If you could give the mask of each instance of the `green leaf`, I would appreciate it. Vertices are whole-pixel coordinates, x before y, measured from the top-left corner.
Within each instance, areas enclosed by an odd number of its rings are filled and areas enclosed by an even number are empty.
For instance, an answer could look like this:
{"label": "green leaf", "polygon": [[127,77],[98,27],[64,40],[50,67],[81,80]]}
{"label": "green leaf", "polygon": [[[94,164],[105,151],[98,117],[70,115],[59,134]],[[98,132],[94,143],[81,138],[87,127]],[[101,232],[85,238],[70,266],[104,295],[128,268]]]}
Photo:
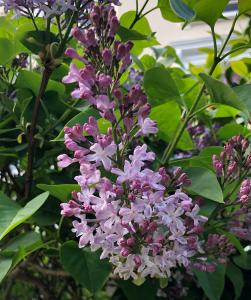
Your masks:
{"label": "green leaf", "polygon": [[235,118],[239,113],[240,115],[240,110],[237,110],[237,109],[230,106],[229,105],[217,104],[215,109],[209,112],[210,116],[213,118]]}
{"label": "green leaf", "polygon": [[11,59],[15,57],[16,53],[14,43],[10,40],[6,38],[0,38],[0,65],[4,65],[9,62],[11,61]]}
{"label": "green leaf", "polygon": [[[2,224],[1,223],[0,232],[0,240],[7,234],[20,224],[25,222],[28,219],[43,205],[47,198],[48,198],[49,194],[50,193],[46,192],[39,195],[26,204],[23,208],[17,210],[15,214],[13,210],[9,213],[8,214],[8,209],[3,212],[1,209],[1,213],[5,213],[5,220],[8,221],[3,228]],[[10,200],[9,204],[11,207],[13,201],[11,200]]]}
{"label": "green leaf", "polygon": [[[119,281],[119,285],[122,289],[126,297],[126,299],[131,300],[137,300],[141,299],[148,300],[152,300],[156,299],[156,294],[158,286],[157,285],[155,282],[148,280],[141,285],[142,286],[137,286],[133,284],[129,281]],[[140,299],[139,297],[140,294]]]}
{"label": "green leaf", "polygon": [[69,200],[71,195],[71,192],[74,191],[80,191],[80,189],[79,185],[75,184],[65,184],[53,185],[41,184],[37,184],[37,187],[42,190],[44,191],[48,191],[50,194],[51,195],[60,200],[63,202],[65,202]]}
{"label": "green leaf", "polygon": [[[173,138],[173,135],[177,127],[180,122],[181,116],[181,112],[178,104],[174,101],[169,101],[167,103],[153,107],[150,116],[151,119],[156,121],[158,125],[159,130],[158,135],[161,139],[167,143]],[[184,150],[189,150],[193,149],[194,146],[189,134],[186,129],[182,135],[177,146],[177,148]]]}
{"label": "green leaf", "polygon": [[247,108],[251,113],[251,103],[250,99],[251,91],[251,84],[244,84],[246,85],[237,86],[239,87],[234,87],[234,91],[238,96],[241,101]]}
{"label": "green leaf", "polygon": [[233,136],[237,135],[241,135],[245,137],[248,133],[249,135],[249,130],[245,127],[239,124],[235,123],[228,123],[220,128],[217,132],[217,136],[222,140],[227,140]]}
{"label": "green leaf", "polygon": [[12,264],[12,258],[5,257],[1,257],[0,260],[0,284],[1,282],[4,278],[8,272]]}
{"label": "green leaf", "polygon": [[218,264],[217,267],[216,271],[212,273],[197,271],[199,270],[194,270],[194,272],[197,278],[199,283],[206,295],[210,300],[220,300],[222,293],[224,289],[225,279],[226,265],[222,264]]}
{"label": "green leaf", "polygon": [[37,55],[40,51],[44,50],[45,46],[54,42],[58,42],[57,38],[53,33],[45,31],[37,30],[39,31],[26,31],[27,27],[26,24],[25,26],[21,26],[17,31],[17,37],[22,44],[29,50],[33,53]]}
{"label": "green leaf", "polygon": [[195,14],[193,10],[186,4],[181,0],[170,0],[170,3],[171,7],[177,16],[178,16],[183,19],[187,21],[191,21],[194,18]]}
{"label": "green leaf", "polygon": [[250,9],[251,11],[251,2],[247,0],[238,0],[238,6],[239,12],[240,14],[248,12]]}
{"label": "green leaf", "polygon": [[144,68],[144,70],[146,70],[150,69],[154,67],[156,63],[156,61],[153,57],[153,56],[147,54],[143,55],[140,59],[140,60]]}
{"label": "green leaf", "polygon": [[189,178],[191,181],[191,185],[189,185],[186,189],[189,191],[201,196],[219,203],[223,203],[223,194],[220,186],[216,176],[212,171],[205,168],[195,167],[189,167],[184,170],[187,174]]}
{"label": "green leaf", "polygon": [[145,91],[150,98],[151,100],[151,104],[161,104],[164,102],[171,100],[175,100],[179,102],[180,103],[182,103],[178,89],[175,83],[168,70],[160,67],[155,67],[151,69],[150,69],[145,72],[144,79],[144,87]]}
{"label": "green leaf", "polygon": [[247,77],[249,73],[249,71],[247,65],[242,61],[233,61],[229,63],[231,64],[230,65],[233,71],[237,74],[242,77]]}
{"label": "green leaf", "polygon": [[248,115],[249,115],[249,113],[246,106],[243,102],[241,102],[238,96],[234,91],[233,89],[226,85],[222,82],[215,79],[205,74],[201,73],[200,75],[203,80],[204,81],[209,93],[211,97],[212,102],[220,103],[228,105],[240,110]]}
{"label": "green leaf", "polygon": [[0,224],[0,235],[6,229],[11,222],[11,221],[15,216],[21,207],[14,201],[9,198],[6,196],[0,191],[0,209],[1,213]]}
{"label": "green leaf", "polygon": [[33,232],[26,232],[22,234],[15,237],[8,242],[5,246],[3,250],[3,253],[8,252],[17,252],[21,247],[26,249],[26,251],[28,251],[36,245],[37,245],[41,243],[41,238],[39,233],[35,232],[31,231]]}
{"label": "green leaf", "polygon": [[243,275],[240,269],[233,264],[232,263],[228,263],[226,271],[227,278],[228,277],[232,283],[234,287],[235,293],[235,298],[233,299],[239,299],[240,295],[241,297],[242,290],[244,286],[244,280]]}
{"label": "green leaf", "polygon": [[[97,119],[101,117],[100,116],[98,112],[94,108],[87,106],[83,109],[83,110],[66,123],[64,127],[72,127],[78,123],[78,124],[82,125],[87,122],[89,117],[92,116],[93,116]],[[53,142],[62,141],[64,140],[64,130],[63,128],[56,138],[52,140]]]}
{"label": "green leaf", "polygon": [[[37,97],[38,94],[41,82],[42,76],[36,72],[32,72],[27,70],[21,70],[18,75],[16,82],[16,87],[19,88],[23,89],[27,89],[31,90]],[[57,92],[60,96],[64,95],[65,90],[65,86],[61,83],[57,82],[58,81],[49,80],[49,82],[46,91],[53,91]]]}
{"label": "green leaf", "polygon": [[[152,46],[157,45],[159,44],[154,35],[152,31],[148,21],[146,17],[143,17],[134,25],[133,30],[140,34],[148,37],[147,40],[134,40],[134,46],[132,50],[132,54],[138,55],[142,52],[144,48]],[[129,29],[135,17],[136,13],[135,11],[128,11],[121,16],[120,21],[120,26]]]}
{"label": "green leaf", "polygon": [[158,0],[158,7],[160,10],[162,17],[166,20],[173,22],[183,22],[183,19],[177,16],[172,9],[170,4],[169,0]]}
{"label": "green leaf", "polygon": [[100,260],[100,251],[92,252],[89,248],[80,249],[75,241],[68,241],[62,245],[60,253],[61,261],[64,269],[72,275],[75,280],[86,288],[93,293],[100,291],[107,280],[110,273],[112,269],[110,264],[106,259]]}
{"label": "green leaf", "polygon": [[236,256],[233,258],[234,263],[240,267],[245,270],[251,270],[251,255],[249,254],[246,255]]}
{"label": "green leaf", "polygon": [[125,27],[120,25],[119,29],[117,33],[119,36],[122,42],[125,42],[131,40],[147,40],[148,38],[149,37],[140,33],[135,30],[129,29]]}
{"label": "green leaf", "polygon": [[193,8],[196,14],[196,17],[202,21],[203,21],[209,25],[209,26],[214,27],[214,26],[216,22],[221,16],[229,1],[230,0],[218,0],[216,5],[215,1],[209,0],[200,0]]}
{"label": "green leaf", "polygon": [[170,161],[169,164],[173,166],[179,166],[184,168],[187,167],[201,167],[209,169],[213,171],[214,171],[214,169],[212,165],[212,157],[214,154],[219,155],[222,150],[223,152],[223,147],[217,146],[211,146],[205,148],[196,156],[190,157],[192,158],[179,159],[175,159]]}

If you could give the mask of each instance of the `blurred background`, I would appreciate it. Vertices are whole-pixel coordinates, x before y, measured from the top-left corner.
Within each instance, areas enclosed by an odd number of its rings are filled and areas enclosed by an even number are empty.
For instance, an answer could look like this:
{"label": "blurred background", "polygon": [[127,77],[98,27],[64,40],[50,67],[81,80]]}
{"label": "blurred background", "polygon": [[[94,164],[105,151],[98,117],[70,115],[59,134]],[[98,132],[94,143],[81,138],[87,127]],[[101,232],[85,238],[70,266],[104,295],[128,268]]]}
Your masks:
{"label": "blurred background", "polygon": [[[182,31],[182,23],[175,23],[164,20],[161,16],[160,10],[158,8],[146,16],[154,33],[156,31],[156,36],[159,43],[163,46],[170,45],[174,47],[185,66],[187,66],[189,62],[196,65],[204,63],[206,57],[205,53],[198,51],[198,48],[208,48],[212,47],[212,39],[210,35],[210,28],[205,23],[199,22],[188,24]],[[226,9],[224,15],[227,19],[222,19],[217,22],[216,28],[216,32],[219,36],[224,37],[231,27],[232,21],[237,11],[238,11],[237,5],[238,0],[231,0]],[[121,0],[122,5],[118,9],[118,13],[120,16],[124,13],[130,10],[135,10],[136,0]],[[242,32],[246,27],[249,21],[244,17],[237,22],[236,30]],[[156,6],[158,1],[156,0],[150,0],[145,10],[146,11]],[[139,0],[139,4],[140,8],[144,4],[145,0]]]}

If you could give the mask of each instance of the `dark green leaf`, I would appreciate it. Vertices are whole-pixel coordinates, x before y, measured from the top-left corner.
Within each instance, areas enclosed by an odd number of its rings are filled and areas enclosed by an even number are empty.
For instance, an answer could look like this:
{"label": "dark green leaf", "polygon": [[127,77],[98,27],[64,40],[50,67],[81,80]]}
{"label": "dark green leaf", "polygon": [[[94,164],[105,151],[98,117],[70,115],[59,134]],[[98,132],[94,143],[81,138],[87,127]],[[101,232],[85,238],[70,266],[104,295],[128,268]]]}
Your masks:
{"label": "dark green leaf", "polygon": [[[148,37],[147,40],[134,40],[134,46],[132,50],[132,54],[138,55],[142,52],[144,48],[152,46],[157,45],[159,44],[154,35],[152,31],[148,21],[146,17],[143,17],[133,26],[133,30],[140,34]],[[135,18],[136,11],[128,11],[121,16],[120,21],[120,26],[129,29]]]}
{"label": "dark green leaf", "polygon": [[249,135],[249,130],[245,127],[239,124],[235,123],[228,123],[220,128],[217,132],[217,136],[222,140],[227,140],[233,136],[237,135],[241,135],[245,137],[248,133]]}
{"label": "dark green leaf", "polygon": [[100,260],[100,251],[92,252],[89,248],[80,249],[77,244],[73,241],[68,241],[61,246],[61,251],[60,255],[62,264],[64,269],[72,275],[75,280],[86,288],[92,293],[94,293],[101,290],[107,279],[112,269],[110,264],[105,260]]}
{"label": "dark green leaf", "polygon": [[243,269],[247,270],[251,270],[251,255],[249,254],[245,255],[245,256],[243,255],[234,257],[233,259],[234,263]]}
{"label": "dark green leaf", "polygon": [[239,299],[240,295],[241,297],[242,290],[244,286],[244,280],[243,275],[240,269],[233,264],[232,263],[228,263],[226,273],[227,277],[229,278],[232,283],[234,287],[235,293],[235,299]]}
{"label": "dark green leaf", "polygon": [[[25,222],[28,219],[41,207],[48,197],[50,193],[46,192],[39,195],[26,204],[23,208],[17,210],[13,210],[13,208],[10,212],[8,208],[4,211],[5,215],[5,221],[6,219],[5,226],[4,225],[3,227],[1,223],[0,232],[0,240],[7,234],[20,224]],[[13,206],[12,202],[14,203],[11,199],[9,202],[9,207]]]}
{"label": "dark green leaf", "polygon": [[1,257],[0,260],[0,284],[1,282],[8,272],[12,264],[12,259],[7,257]]}
{"label": "dark green leaf", "polygon": [[221,298],[222,293],[224,289],[225,279],[226,265],[222,264],[218,264],[216,271],[212,273],[197,271],[199,270],[194,270],[194,272],[197,278],[199,283],[206,295],[210,300],[220,300]]}
{"label": "dark green leaf", "polygon": [[233,89],[226,85],[222,82],[202,73],[200,75],[203,80],[204,81],[209,93],[211,97],[212,102],[220,103],[228,105],[240,110],[248,115],[249,115],[249,113],[246,106],[243,102],[241,102],[238,96],[234,91]]}
{"label": "dark green leaf", "polygon": [[21,247],[27,249],[25,250],[29,250],[35,246],[33,245],[37,245],[41,243],[41,238],[39,233],[35,232],[26,232],[22,234],[17,236],[10,240],[4,248],[3,253],[6,252],[17,252]]}
{"label": "dark green leaf", "polygon": [[41,184],[37,184],[37,187],[42,190],[44,191],[48,191],[50,194],[51,195],[60,200],[64,202],[65,202],[70,199],[71,193],[73,191],[80,191],[80,189],[79,185],[75,184],[67,184],[51,185]]}
{"label": "dark green leaf", "polygon": [[0,191],[0,209],[1,213],[0,224],[0,234],[5,231],[5,230],[9,225],[21,207],[14,201],[9,198],[6,196]]}
{"label": "dark green leaf", "polygon": [[186,189],[189,191],[206,198],[212,200],[216,202],[223,203],[223,194],[219,183],[218,182],[216,175],[210,170],[205,168],[193,167],[189,167],[184,170],[188,175],[188,176],[191,181],[191,185],[189,185]]}
{"label": "dark green leaf", "polygon": [[140,299],[149,300],[154,300],[156,296],[157,287],[158,287],[156,283],[149,280],[146,280],[142,285],[138,286],[135,285],[129,281],[119,281],[119,285],[122,289],[126,297],[126,299],[131,300],[139,300],[139,296],[140,294]]}
{"label": "dark green leaf", "polygon": [[233,89],[236,94],[237,94],[242,103],[244,103],[248,110],[251,112],[251,103],[250,99],[251,91],[251,84],[247,84],[243,85],[236,87]]}
{"label": "dark green leaf", "polygon": [[148,38],[147,36],[140,33],[135,30],[132,30],[122,26],[120,26],[117,34],[118,34],[121,40],[121,41],[125,42],[131,40],[147,40]]}
{"label": "dark green leaf", "polygon": [[[167,143],[173,138],[173,135],[176,129],[176,128],[180,122],[181,116],[181,112],[178,104],[174,101],[169,101],[167,103],[153,107],[150,116],[150,118],[156,121],[158,125],[159,131],[158,135],[161,139]],[[191,139],[189,133],[185,130],[177,146],[177,148],[184,150],[189,150],[193,149],[193,144]]]}
{"label": "dark green leaf", "polygon": [[151,99],[151,104],[161,104],[164,102],[171,100],[175,100],[179,102],[180,103],[182,103],[178,89],[175,83],[168,70],[160,67],[154,67],[154,68],[147,70],[144,77],[144,88],[147,94]]}
{"label": "dark green leaf", "polygon": [[21,27],[17,32],[17,37],[24,46],[33,53],[37,54],[41,51],[44,50],[45,46],[54,42],[58,42],[58,40],[54,34],[50,32],[42,31],[24,31],[24,27]]}
{"label": "dark green leaf", "polygon": [[[41,75],[36,72],[32,72],[27,70],[23,70],[19,72],[16,83],[16,87],[19,88],[25,89],[29,89],[37,96],[38,94],[41,82]],[[58,94],[62,96],[64,94],[65,90],[65,89],[64,85],[56,81],[50,80],[47,87],[46,91],[54,91],[58,93]]]}

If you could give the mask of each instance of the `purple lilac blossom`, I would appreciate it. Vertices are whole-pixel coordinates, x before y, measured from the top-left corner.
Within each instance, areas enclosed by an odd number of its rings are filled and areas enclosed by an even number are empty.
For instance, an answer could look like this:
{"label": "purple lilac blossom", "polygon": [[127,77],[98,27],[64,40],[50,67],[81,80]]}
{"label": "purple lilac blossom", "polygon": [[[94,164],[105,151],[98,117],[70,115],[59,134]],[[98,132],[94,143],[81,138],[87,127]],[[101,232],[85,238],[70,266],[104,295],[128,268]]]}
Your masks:
{"label": "purple lilac blossom", "polygon": [[[80,174],[74,178],[80,186],[81,192],[72,192],[72,199],[67,203],[62,204],[62,215],[75,218],[73,222],[73,231],[79,239],[79,247],[90,246],[93,251],[102,249],[101,259],[108,258],[114,266],[114,273],[125,279],[143,277],[167,277],[171,276],[171,270],[181,266],[188,268],[195,256],[203,252],[202,245],[199,236],[207,219],[199,214],[199,205],[195,202],[182,190],[183,186],[191,184],[187,176],[179,167],[170,175],[164,168],[154,171],[148,167],[155,159],[155,154],[148,151],[146,144],[130,148],[131,140],[143,135],[154,134],[158,131],[156,123],[149,118],[151,107],[147,102],[147,98],[139,84],[133,85],[128,93],[123,94],[119,80],[121,76],[131,64],[130,50],[133,46],[131,42],[123,43],[114,39],[119,26],[114,8],[110,5],[93,5],[90,15],[91,27],[83,31],[78,28],[73,28],[72,35],[85,47],[84,55],[80,56],[71,49],[66,51],[67,55],[78,59],[86,65],[80,69],[72,63],[68,75],[63,78],[63,83],[76,83],[76,87],[72,93],[73,97],[82,99],[95,108],[103,118],[110,122],[111,126],[106,132],[102,132],[93,116],[83,125],[77,124],[71,128],[65,127],[65,146],[73,155],[63,154],[58,157],[58,166],[63,167],[78,163]],[[109,178],[102,176],[103,168],[110,174]],[[121,117],[117,118],[117,112]]]}

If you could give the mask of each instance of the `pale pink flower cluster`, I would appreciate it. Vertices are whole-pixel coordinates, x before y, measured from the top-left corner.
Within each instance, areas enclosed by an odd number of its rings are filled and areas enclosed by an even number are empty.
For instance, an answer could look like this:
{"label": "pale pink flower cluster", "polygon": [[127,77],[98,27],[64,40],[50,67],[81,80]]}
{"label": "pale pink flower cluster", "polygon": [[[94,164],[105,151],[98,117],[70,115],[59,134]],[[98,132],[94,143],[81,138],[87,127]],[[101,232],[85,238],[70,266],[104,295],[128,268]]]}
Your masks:
{"label": "pale pink flower cluster", "polygon": [[[79,239],[79,247],[90,245],[92,250],[102,249],[101,259],[108,257],[115,266],[114,272],[118,273],[120,277],[126,279],[130,277],[165,277],[170,276],[171,269],[181,265],[188,267],[192,257],[202,251],[198,235],[201,231],[206,218],[199,215],[199,207],[188,195],[181,191],[181,185],[189,183],[186,176],[179,168],[171,177],[166,173],[164,167],[155,172],[145,166],[156,158],[153,152],[147,152],[147,145],[138,146],[123,164],[123,168],[113,167],[116,156],[116,146],[111,138],[109,129],[107,135],[100,135],[94,118],[90,117],[90,121],[82,126],[78,125],[65,129],[65,143],[68,149],[74,151],[74,158],[64,155],[59,156],[59,166],[64,167],[71,163],[78,162],[80,166],[80,175],[75,177],[82,191],[73,193],[73,199],[66,203],[62,204],[62,215],[67,216],[74,216],[78,219],[73,222],[74,231]],[[110,170],[111,176],[115,175],[113,181],[101,175],[101,168]],[[83,135],[92,135],[94,142],[88,149],[86,145],[90,143]],[[171,186],[177,189],[174,194],[170,193]]]}
{"label": "pale pink flower cluster", "polygon": [[119,79],[131,62],[130,53],[133,44],[129,42],[124,43],[116,41],[114,37],[118,29],[119,25],[114,8],[109,5],[94,5],[90,13],[91,27],[83,31],[77,28],[73,29],[73,34],[85,48],[84,56],[80,56],[73,48],[67,49],[66,54],[72,58],[77,59],[85,64],[82,69],[78,69],[76,65],[72,64],[68,75],[63,79],[64,83],[77,83],[76,87],[72,93],[73,97],[82,98],[98,110],[101,116],[110,122],[111,126],[105,134],[101,133],[94,117],[90,117],[87,123],[83,125],[78,124],[71,128],[65,127],[65,145],[68,150],[74,152],[73,158],[64,153],[58,157],[58,166],[66,167],[73,163],[78,163],[80,172],[75,178],[82,191],[72,193],[72,199],[67,203],[62,204],[62,215],[77,218],[73,222],[73,230],[78,238],[80,247],[90,246],[93,251],[98,249],[102,250],[101,258],[109,258],[110,262],[115,266],[114,273],[125,279],[150,276],[155,277],[168,277],[171,273],[171,269],[180,266],[188,267],[196,254],[203,252],[199,235],[203,230],[203,224],[207,219],[199,214],[200,206],[182,191],[182,187],[190,183],[186,174],[179,168],[169,175],[163,167],[154,172],[150,167],[155,158],[155,153],[147,151],[147,144],[132,146],[138,136],[158,133],[156,123],[149,118],[150,106],[147,102],[147,98],[139,85],[133,86],[128,93],[124,93],[120,86]]}

